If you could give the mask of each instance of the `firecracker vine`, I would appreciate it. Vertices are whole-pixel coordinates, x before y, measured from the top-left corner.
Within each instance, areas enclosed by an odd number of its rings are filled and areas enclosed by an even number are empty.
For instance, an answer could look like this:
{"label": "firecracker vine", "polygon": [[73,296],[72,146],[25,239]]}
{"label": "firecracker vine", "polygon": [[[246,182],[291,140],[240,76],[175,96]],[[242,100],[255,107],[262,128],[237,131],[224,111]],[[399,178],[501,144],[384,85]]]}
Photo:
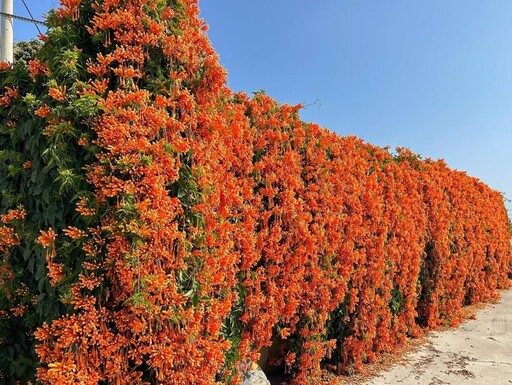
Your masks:
{"label": "firecracker vine", "polygon": [[342,137],[299,119],[300,106],[281,105],[260,91],[252,97],[231,91],[226,84],[226,74],[208,40],[196,0],[61,0],[59,8],[48,15],[49,30],[35,59],[12,64],[0,63],[0,257],[0,368],[3,384],[236,384],[264,349],[270,349],[272,363],[284,366],[292,384],[317,384],[326,368],[341,373],[357,369],[427,329],[460,322],[463,305],[495,298],[499,288],[508,287],[511,270],[509,221],[501,195],[478,180],[448,168],[444,162],[424,159],[403,148],[393,153],[353,137]]}

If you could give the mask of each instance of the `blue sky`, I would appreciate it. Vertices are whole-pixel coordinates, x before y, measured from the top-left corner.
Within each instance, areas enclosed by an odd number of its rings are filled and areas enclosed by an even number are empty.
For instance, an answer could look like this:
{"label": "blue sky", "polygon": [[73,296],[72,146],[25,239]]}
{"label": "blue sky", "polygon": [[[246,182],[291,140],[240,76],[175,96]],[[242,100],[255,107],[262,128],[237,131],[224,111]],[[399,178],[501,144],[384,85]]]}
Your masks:
{"label": "blue sky", "polygon": [[[379,146],[408,147],[425,157],[442,158],[453,168],[464,170],[512,199],[512,0],[483,1],[479,0],[323,0],[314,4],[309,0],[201,0],[202,16],[210,26],[209,36],[229,74],[229,84],[233,90],[251,92],[262,89],[279,101],[292,104],[301,103],[309,105],[301,114],[303,120],[313,121],[342,135],[355,135]],[[39,0],[26,0],[36,18],[58,1]],[[19,40],[34,37],[37,32],[32,25],[16,22],[15,38]],[[14,0],[16,13],[26,15],[21,0]]]}

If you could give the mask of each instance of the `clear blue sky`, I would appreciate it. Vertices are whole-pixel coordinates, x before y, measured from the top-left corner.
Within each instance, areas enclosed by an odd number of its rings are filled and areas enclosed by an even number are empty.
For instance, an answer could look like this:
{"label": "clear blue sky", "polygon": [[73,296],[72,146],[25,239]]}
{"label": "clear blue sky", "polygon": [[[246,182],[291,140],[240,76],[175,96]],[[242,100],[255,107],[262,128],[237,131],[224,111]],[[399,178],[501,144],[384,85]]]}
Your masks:
{"label": "clear blue sky", "polygon": [[[229,83],[232,89],[250,92],[262,89],[281,102],[313,104],[302,112],[302,120],[313,121],[342,135],[356,135],[371,143],[382,146],[405,146],[426,157],[445,159],[452,168],[464,170],[512,198],[512,0],[428,0],[323,0],[315,3],[310,0],[201,0],[202,16],[210,26],[209,36],[229,74]],[[26,0],[36,17],[47,11],[56,0]],[[36,32],[32,25],[16,22],[15,39],[34,37]],[[20,0],[14,0],[17,13],[27,15]]]}

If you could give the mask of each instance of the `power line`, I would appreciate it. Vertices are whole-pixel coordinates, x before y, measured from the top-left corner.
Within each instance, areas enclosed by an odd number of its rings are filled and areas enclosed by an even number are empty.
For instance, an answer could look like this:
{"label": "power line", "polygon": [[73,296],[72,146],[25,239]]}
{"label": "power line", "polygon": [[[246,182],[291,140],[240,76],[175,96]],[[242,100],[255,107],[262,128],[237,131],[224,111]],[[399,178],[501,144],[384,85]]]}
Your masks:
{"label": "power line", "polygon": [[38,25],[38,23],[34,22],[35,20],[30,10],[25,1],[26,0],[22,0],[22,2],[24,5],[26,9],[29,14],[31,19],[33,20],[34,24],[36,27],[39,33],[39,35],[42,35],[41,31]]}
{"label": "power line", "polygon": [[0,12],[0,15],[3,16],[14,19],[41,25],[46,25],[46,23],[42,21],[40,21],[33,19],[15,15],[10,14],[2,12]]}

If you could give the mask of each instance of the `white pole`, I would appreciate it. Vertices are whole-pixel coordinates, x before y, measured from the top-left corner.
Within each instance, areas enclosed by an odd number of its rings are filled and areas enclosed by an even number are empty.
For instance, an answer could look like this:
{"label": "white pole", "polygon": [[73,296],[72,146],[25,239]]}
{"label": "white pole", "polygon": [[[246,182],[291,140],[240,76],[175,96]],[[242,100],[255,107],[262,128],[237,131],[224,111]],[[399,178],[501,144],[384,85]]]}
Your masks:
{"label": "white pole", "polygon": [[[6,61],[13,64],[13,19],[14,18],[2,15],[1,19],[0,42],[0,61]],[[4,14],[13,15],[13,0],[2,0],[2,5],[1,9]]]}

